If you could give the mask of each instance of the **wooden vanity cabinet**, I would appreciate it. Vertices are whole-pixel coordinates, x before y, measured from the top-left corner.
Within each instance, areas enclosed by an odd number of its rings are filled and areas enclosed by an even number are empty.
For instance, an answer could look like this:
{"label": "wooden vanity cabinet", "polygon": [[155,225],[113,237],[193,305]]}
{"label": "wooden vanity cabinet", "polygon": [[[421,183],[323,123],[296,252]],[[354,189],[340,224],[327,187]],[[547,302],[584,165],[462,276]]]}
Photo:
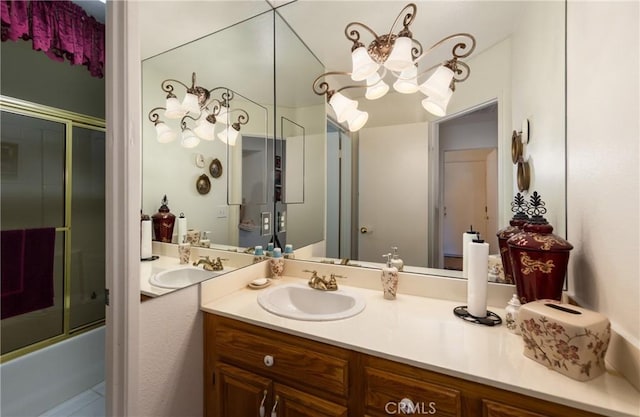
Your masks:
{"label": "wooden vanity cabinet", "polygon": [[478,383],[314,341],[211,314],[204,314],[205,334],[205,412],[207,417],[240,417],[259,416],[261,403],[265,408],[265,416],[269,417],[277,399],[276,416],[281,417],[379,417],[408,414],[446,417],[595,417],[599,415]]}
{"label": "wooden vanity cabinet", "polygon": [[349,394],[355,390],[351,385],[350,369],[358,364],[357,353],[218,316],[205,313],[204,318],[205,334],[205,415],[213,417],[259,416],[261,403],[265,408],[265,416],[270,416],[275,403],[278,417],[289,416],[348,417],[348,409],[358,406],[348,404],[356,399]]}

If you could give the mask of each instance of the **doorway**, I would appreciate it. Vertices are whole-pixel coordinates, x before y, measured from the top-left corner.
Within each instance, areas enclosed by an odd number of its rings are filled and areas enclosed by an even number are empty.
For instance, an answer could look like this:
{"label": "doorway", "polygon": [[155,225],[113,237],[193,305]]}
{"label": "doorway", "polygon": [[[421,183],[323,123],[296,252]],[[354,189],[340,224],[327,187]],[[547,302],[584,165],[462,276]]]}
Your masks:
{"label": "doorway", "polygon": [[326,256],[330,258],[345,259],[353,258],[351,247],[351,228],[352,206],[351,201],[352,189],[351,185],[352,179],[352,138],[346,131],[337,124],[328,119],[327,124],[327,200],[326,223]]}
{"label": "doorway", "polygon": [[434,235],[437,243],[435,246],[441,248],[436,259],[436,267],[453,270],[462,270],[462,234],[472,227],[490,246],[490,253],[498,253],[497,239],[494,232],[497,228],[498,206],[498,123],[497,102],[492,103],[454,116],[436,124],[435,131],[438,178],[436,183],[438,188],[437,226]]}

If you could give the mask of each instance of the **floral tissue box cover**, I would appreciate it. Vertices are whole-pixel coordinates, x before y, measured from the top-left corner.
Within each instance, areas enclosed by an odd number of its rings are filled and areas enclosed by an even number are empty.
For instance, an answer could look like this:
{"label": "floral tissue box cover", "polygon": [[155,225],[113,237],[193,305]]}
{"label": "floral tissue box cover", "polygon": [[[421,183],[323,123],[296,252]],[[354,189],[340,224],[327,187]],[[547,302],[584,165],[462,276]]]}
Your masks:
{"label": "floral tissue box cover", "polygon": [[553,300],[538,300],[524,305],[520,308],[518,319],[524,343],[524,355],[554,370],[579,381],[585,381],[595,378],[605,372],[605,356],[610,338],[610,322],[606,317],[596,312],[568,304],[563,304]]}

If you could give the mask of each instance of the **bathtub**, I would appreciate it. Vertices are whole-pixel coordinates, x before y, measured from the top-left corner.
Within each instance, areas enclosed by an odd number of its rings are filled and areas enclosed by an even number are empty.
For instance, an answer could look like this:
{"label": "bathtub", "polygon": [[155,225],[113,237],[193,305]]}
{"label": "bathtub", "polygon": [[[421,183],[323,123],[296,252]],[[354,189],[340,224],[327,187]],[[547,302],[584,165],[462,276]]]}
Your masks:
{"label": "bathtub", "polygon": [[98,328],[4,363],[0,367],[0,408],[3,417],[30,417],[37,416],[76,395],[90,388],[104,380],[105,354],[105,326]]}

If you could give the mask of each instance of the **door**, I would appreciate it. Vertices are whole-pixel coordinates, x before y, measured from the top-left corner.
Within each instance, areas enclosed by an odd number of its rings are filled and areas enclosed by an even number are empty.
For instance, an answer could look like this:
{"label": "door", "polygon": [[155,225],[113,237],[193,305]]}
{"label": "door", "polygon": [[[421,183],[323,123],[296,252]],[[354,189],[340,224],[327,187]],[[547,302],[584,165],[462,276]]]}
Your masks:
{"label": "door", "polygon": [[428,174],[427,164],[428,156],[428,136],[427,123],[412,124],[367,128],[360,130],[359,145],[359,222],[358,257],[359,261],[383,262],[382,255],[391,252],[391,246],[397,246],[401,257],[406,265],[427,266],[427,206]]}
{"label": "door", "polygon": [[346,407],[333,403],[283,385],[275,384],[274,389],[274,397],[277,402],[272,409],[277,417],[346,417],[348,412]]}
{"label": "door", "polygon": [[445,257],[457,257],[462,256],[462,234],[472,226],[474,230],[478,231],[483,239],[487,236],[487,206],[486,151],[482,150],[464,151],[445,151],[443,189],[444,206],[443,211],[444,220],[443,225],[443,252]]}
{"label": "door", "polygon": [[226,364],[218,364],[216,368],[215,375],[217,395],[217,401],[215,405],[218,417],[260,416],[260,408],[264,406],[265,410],[264,416],[269,414],[267,409],[271,403],[269,395],[272,391],[272,385],[271,380]]}

